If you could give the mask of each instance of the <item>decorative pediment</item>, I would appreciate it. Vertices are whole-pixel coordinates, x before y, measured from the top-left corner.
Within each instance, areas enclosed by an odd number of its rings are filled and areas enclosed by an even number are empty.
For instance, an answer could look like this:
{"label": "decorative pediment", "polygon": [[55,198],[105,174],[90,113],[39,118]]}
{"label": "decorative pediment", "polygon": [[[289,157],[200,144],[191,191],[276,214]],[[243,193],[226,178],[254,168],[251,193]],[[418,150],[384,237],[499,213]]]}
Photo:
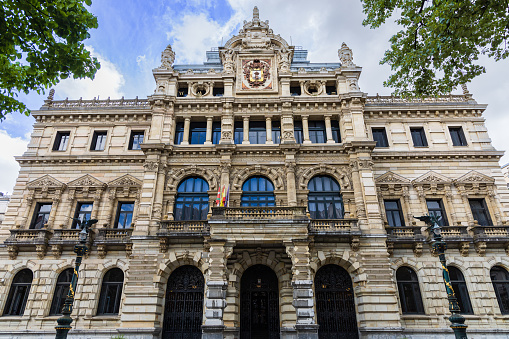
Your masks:
{"label": "decorative pediment", "polygon": [[479,172],[473,170],[460,177],[455,180],[454,181],[455,184],[488,184],[494,184],[495,180],[495,179],[488,176]]}
{"label": "decorative pediment", "polygon": [[390,171],[389,171],[375,179],[375,183],[378,185],[385,184],[390,184],[397,185],[395,184],[404,185],[410,185],[410,180]]}
{"label": "decorative pediment", "polygon": [[65,188],[65,184],[61,182],[49,175],[45,175],[28,183],[27,186],[29,189],[44,188],[64,189]]}
{"label": "decorative pediment", "polygon": [[430,171],[413,180],[412,183],[414,186],[417,185],[421,185],[430,184],[434,185],[443,184],[451,184],[453,180],[441,174],[437,173],[433,171]]}
{"label": "decorative pediment", "polygon": [[93,187],[104,187],[105,185],[106,184],[88,174],[83,176],[68,183],[67,186],[71,188],[75,188],[88,187],[86,188]]}
{"label": "decorative pediment", "polygon": [[132,176],[132,175],[127,174],[125,175],[120,177],[108,183],[108,187],[141,187],[142,185],[142,181]]}

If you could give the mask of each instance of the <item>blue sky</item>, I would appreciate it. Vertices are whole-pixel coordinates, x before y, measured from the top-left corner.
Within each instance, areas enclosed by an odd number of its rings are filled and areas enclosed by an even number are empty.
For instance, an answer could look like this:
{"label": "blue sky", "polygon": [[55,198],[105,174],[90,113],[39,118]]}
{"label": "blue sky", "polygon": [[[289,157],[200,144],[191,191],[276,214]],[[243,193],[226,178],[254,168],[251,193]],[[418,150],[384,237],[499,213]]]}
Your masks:
{"label": "blue sky", "polygon": [[[269,20],[272,29],[294,45],[309,49],[309,59],[313,62],[338,62],[337,50],[344,41],[353,49],[355,63],[364,68],[359,82],[362,90],[370,95],[381,94],[390,94],[391,90],[383,87],[382,82],[388,77],[390,70],[388,66],[378,64],[388,46],[388,38],[398,30],[394,24],[388,24],[374,31],[362,26],[363,15],[360,1],[344,0],[291,0],[220,0],[216,1],[198,0],[94,0],[90,10],[98,18],[99,28],[91,31],[91,36],[85,43],[99,60],[102,66],[94,81],[67,79],[56,86],[55,99],[91,99],[98,96],[102,99],[109,97],[144,98],[153,93],[155,87],[151,70],[160,65],[160,52],[170,43],[176,53],[176,64],[205,62],[205,51],[227,41],[232,35],[237,33],[244,20],[251,20],[253,6],[258,6],[261,20]],[[505,61],[497,63],[490,60],[483,60],[488,72],[469,84],[469,89],[479,103],[490,104],[485,114],[490,135],[496,148],[500,150],[509,149],[509,139],[506,135],[509,122],[506,105],[506,97],[509,92],[509,62]],[[19,169],[12,157],[25,152],[34,119],[14,113],[0,125],[0,143],[10,146],[0,150],[0,192],[11,192]],[[20,96],[30,109],[39,109],[46,95],[29,94]],[[509,163],[509,155],[502,159],[501,164]]]}

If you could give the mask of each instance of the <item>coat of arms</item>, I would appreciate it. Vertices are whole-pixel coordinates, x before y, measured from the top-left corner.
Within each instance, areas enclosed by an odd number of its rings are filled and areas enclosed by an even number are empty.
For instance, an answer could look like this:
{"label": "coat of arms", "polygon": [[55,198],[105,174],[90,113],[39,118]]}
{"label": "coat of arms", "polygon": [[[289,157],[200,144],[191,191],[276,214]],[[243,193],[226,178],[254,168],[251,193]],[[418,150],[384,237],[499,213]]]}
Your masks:
{"label": "coat of arms", "polygon": [[242,64],[243,70],[243,74],[242,89],[272,89],[272,84],[270,71],[271,69],[271,60],[253,59],[255,60],[243,60]]}

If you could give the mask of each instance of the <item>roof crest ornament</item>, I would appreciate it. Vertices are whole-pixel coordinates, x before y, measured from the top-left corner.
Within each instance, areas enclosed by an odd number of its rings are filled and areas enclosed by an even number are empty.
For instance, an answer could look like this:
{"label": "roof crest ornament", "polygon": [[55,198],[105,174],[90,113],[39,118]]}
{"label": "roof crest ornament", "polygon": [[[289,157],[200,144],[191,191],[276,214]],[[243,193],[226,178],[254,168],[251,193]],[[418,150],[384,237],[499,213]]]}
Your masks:
{"label": "roof crest ornament", "polygon": [[173,70],[173,68],[172,68],[175,58],[175,53],[172,49],[170,44],[168,44],[168,45],[164,50],[161,55],[161,64],[160,68],[164,69]]}
{"label": "roof crest ornament", "polygon": [[338,51],[338,56],[340,60],[342,69],[344,67],[357,67],[353,62],[353,53],[351,49],[343,42],[341,47]]}

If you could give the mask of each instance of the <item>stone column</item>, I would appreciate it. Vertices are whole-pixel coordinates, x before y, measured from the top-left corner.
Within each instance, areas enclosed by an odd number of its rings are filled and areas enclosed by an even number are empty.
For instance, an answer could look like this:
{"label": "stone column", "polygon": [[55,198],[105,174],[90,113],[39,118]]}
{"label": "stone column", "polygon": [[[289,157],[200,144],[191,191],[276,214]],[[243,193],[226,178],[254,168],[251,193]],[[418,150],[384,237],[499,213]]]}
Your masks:
{"label": "stone column", "polygon": [[242,144],[250,144],[249,139],[249,116],[243,116],[243,139]]}
{"label": "stone column", "polygon": [[224,325],[223,316],[226,305],[226,290],[227,286],[226,275],[226,266],[227,258],[231,255],[233,248],[232,244],[228,244],[223,240],[209,240],[209,274],[207,278],[206,285],[207,285],[205,299],[205,320],[202,326],[202,339],[223,339]]}
{"label": "stone column", "polygon": [[298,338],[309,339],[318,339],[318,326],[315,321],[314,305],[313,282],[311,278],[310,265],[309,241],[307,240],[296,240],[285,243],[286,251],[292,261],[292,270],[293,302],[296,312],[296,321],[295,328]]}
{"label": "stone column", "polygon": [[326,139],[327,139],[326,143],[335,143],[335,142],[332,136],[331,119],[331,115],[325,115],[325,121],[326,135]]}
{"label": "stone column", "polygon": [[58,195],[52,198],[52,204],[49,217],[48,218],[48,224],[47,222],[48,228],[52,228],[55,217],[60,200],[61,193],[62,192],[58,191],[54,194]]}
{"label": "stone column", "polygon": [[101,202],[102,190],[99,190],[95,193],[93,201],[93,206],[91,214],[91,219],[98,219],[98,215],[100,203]]}
{"label": "stone column", "polygon": [[204,144],[207,145],[211,145],[212,143],[212,133],[213,117],[209,116],[207,118],[206,140]]}
{"label": "stone column", "polygon": [[184,123],[184,132],[183,139],[181,143],[181,145],[189,145],[190,124],[190,118],[188,117],[186,117]]}
{"label": "stone column", "polygon": [[[218,144],[234,144],[234,126],[233,107],[231,102],[224,102],[223,105],[223,111],[221,115],[221,138]],[[225,100],[231,100],[230,98]]]}
{"label": "stone column", "polygon": [[273,144],[272,135],[272,124],[271,117],[269,116],[267,117],[266,118],[266,144]]}
{"label": "stone column", "polygon": [[[287,194],[288,206],[297,206],[296,185],[295,171],[295,167],[294,154],[287,154],[287,160],[285,164],[286,168],[287,184]],[[292,160],[288,161],[288,159],[290,156]]]}
{"label": "stone column", "polygon": [[301,118],[302,118],[303,136],[303,144],[310,144],[311,142],[309,135],[308,116],[306,115],[302,115]]}

